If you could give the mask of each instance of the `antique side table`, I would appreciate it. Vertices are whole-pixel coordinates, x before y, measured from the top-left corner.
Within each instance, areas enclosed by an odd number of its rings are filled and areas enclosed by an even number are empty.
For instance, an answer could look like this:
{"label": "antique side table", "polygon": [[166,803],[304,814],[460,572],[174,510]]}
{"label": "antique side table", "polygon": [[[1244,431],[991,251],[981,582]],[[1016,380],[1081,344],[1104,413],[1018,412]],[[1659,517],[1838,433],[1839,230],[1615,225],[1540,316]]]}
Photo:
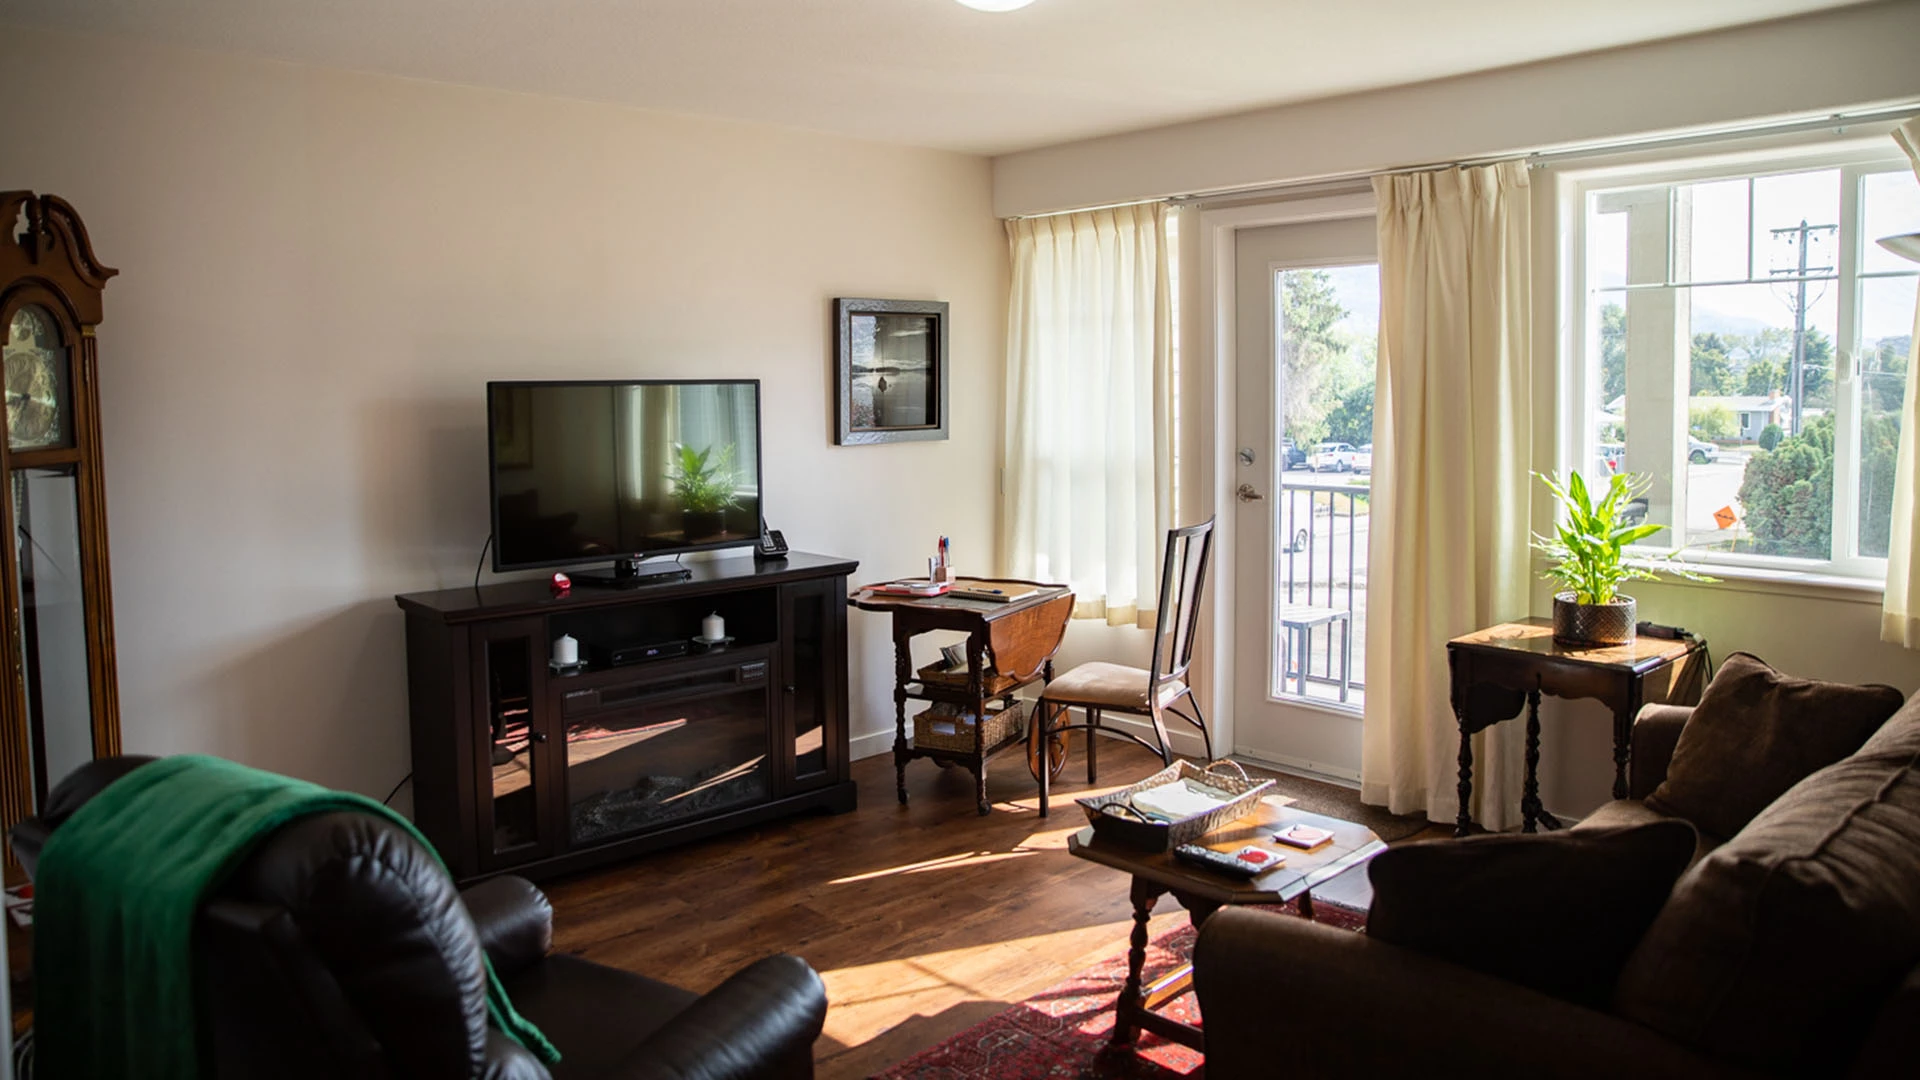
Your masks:
{"label": "antique side table", "polygon": [[[1068,838],[1069,853],[1130,874],[1133,915],[1127,980],[1117,1000],[1113,1043],[1128,1044],[1141,1029],[1204,1052],[1203,1030],[1155,1011],[1192,988],[1192,965],[1183,966],[1147,986],[1142,986],[1149,920],[1158,898],[1169,893],[1186,909],[1195,928],[1223,905],[1282,904],[1297,898],[1302,916],[1313,919],[1312,890],[1327,888],[1336,878],[1362,867],[1387,846],[1366,826],[1295,809],[1284,798],[1269,795],[1248,815],[1198,839],[1197,843],[1226,853],[1253,844],[1284,855],[1285,863],[1249,880],[1232,877],[1182,861],[1169,852],[1147,852],[1098,835],[1090,824]],[[1332,841],[1312,851],[1296,850],[1271,840],[1273,833],[1300,823],[1332,832]]]}
{"label": "antique side table", "polygon": [[[986,790],[986,761],[995,754],[1025,739],[1027,733],[1015,731],[994,745],[984,745],[988,702],[1008,698],[1032,682],[1052,679],[1052,657],[1060,645],[1073,604],[1073,593],[1065,586],[1025,582],[997,582],[1034,587],[1034,594],[1006,603],[951,596],[915,597],[878,594],[863,588],[849,600],[858,609],[891,614],[896,666],[896,737],[894,745],[898,802],[907,803],[905,772],[908,761],[926,757],[944,765],[963,765],[975,776],[978,814],[991,812]],[[972,752],[907,745],[907,701],[948,702],[970,710],[976,718]],[[946,685],[916,678],[909,651],[912,637],[934,629],[967,633],[968,674],[964,685]]]}
{"label": "antique side table", "polygon": [[1667,639],[1640,636],[1630,644],[1611,646],[1574,646],[1554,640],[1550,618],[1532,618],[1486,628],[1447,642],[1452,705],[1460,731],[1457,836],[1465,836],[1470,827],[1469,801],[1472,789],[1471,735],[1526,711],[1525,774],[1521,804],[1524,832],[1533,833],[1541,825],[1557,830],[1561,824],[1545,810],[1538,795],[1539,701],[1543,693],[1566,699],[1592,697],[1611,709],[1613,717],[1614,799],[1628,796],[1627,769],[1633,720],[1644,703],[1655,702],[1685,703],[1696,699],[1706,680],[1706,642],[1701,638]]}

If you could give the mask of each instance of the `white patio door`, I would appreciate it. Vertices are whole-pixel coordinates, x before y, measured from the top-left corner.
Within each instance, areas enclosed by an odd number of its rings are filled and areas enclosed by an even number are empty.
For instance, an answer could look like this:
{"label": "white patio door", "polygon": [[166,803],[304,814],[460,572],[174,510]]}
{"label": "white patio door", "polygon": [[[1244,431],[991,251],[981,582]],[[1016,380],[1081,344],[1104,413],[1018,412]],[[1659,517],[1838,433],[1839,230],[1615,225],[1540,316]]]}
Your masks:
{"label": "white patio door", "polygon": [[1361,711],[1365,690],[1366,565],[1370,496],[1372,402],[1379,310],[1375,223],[1370,210],[1362,216],[1238,230],[1235,234],[1236,389],[1235,564],[1234,751],[1299,769],[1358,779]]}

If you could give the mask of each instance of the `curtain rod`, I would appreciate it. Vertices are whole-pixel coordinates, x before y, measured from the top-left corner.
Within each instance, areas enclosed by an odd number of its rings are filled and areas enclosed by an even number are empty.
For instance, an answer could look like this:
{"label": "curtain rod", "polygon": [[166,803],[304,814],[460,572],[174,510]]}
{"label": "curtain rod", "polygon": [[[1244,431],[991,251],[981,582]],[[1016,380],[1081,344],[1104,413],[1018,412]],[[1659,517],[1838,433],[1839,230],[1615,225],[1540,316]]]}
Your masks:
{"label": "curtain rod", "polygon": [[1543,167],[1557,162],[1608,153],[1694,146],[1742,138],[1778,135],[1886,121],[1900,121],[1920,114],[1920,102],[1910,101],[1903,104],[1789,120],[1734,125],[1674,134],[1643,136],[1593,142],[1558,144],[1526,151],[1441,162],[1333,174],[1269,184],[1221,188],[1158,199],[1138,200],[1091,208],[1102,209],[1141,202],[1165,201],[1175,206],[1187,206],[1213,200],[1299,194],[1312,189],[1368,181],[1374,177],[1486,165],[1511,160],[1523,160],[1531,167]]}

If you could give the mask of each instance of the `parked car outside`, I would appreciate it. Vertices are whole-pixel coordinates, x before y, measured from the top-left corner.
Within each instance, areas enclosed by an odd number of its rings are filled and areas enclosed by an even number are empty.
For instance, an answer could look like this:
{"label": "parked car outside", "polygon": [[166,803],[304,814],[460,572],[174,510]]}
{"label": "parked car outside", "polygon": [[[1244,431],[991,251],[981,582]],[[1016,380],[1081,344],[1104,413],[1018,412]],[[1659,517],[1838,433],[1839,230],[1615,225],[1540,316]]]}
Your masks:
{"label": "parked car outside", "polygon": [[1290,470],[1307,467],[1308,459],[1306,452],[1297,447],[1289,437],[1283,440],[1281,446],[1281,462],[1283,470]]}
{"label": "parked car outside", "polygon": [[1354,467],[1355,449],[1351,444],[1340,442],[1326,442],[1318,445],[1309,460],[1309,467],[1317,472],[1326,471],[1336,471],[1341,472],[1352,471]]}
{"label": "parked car outside", "polygon": [[1363,445],[1356,450],[1352,462],[1353,472],[1370,474],[1371,470],[1373,451],[1373,444],[1369,443]]}
{"label": "parked car outside", "polygon": [[1720,449],[1717,445],[1697,438],[1689,437],[1689,461],[1694,464],[1706,464],[1716,459],[1719,455]]}

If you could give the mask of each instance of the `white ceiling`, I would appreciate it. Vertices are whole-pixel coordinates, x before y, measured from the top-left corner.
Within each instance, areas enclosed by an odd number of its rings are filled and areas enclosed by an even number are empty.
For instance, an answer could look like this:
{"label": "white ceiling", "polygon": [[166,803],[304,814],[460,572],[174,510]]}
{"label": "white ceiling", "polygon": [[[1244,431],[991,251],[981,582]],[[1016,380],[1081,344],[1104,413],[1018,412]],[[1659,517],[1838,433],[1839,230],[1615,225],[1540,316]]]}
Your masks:
{"label": "white ceiling", "polygon": [[1021,11],[989,15],[948,0],[0,0],[0,19],[448,82],[783,125],[877,140],[981,153],[997,153],[1125,130],[1511,65],[1857,3],[1849,0],[1042,0]]}

